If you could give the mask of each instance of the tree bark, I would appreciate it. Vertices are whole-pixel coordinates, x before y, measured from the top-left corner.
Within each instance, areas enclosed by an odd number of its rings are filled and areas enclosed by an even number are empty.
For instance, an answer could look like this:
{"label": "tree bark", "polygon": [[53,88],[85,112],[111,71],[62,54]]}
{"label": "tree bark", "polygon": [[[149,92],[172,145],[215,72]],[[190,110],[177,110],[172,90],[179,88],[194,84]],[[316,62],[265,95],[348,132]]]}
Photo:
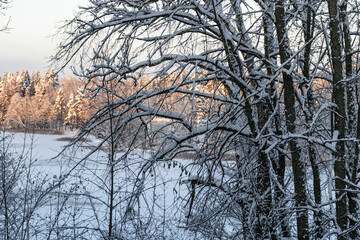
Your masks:
{"label": "tree bark", "polygon": [[[352,53],[351,40],[348,17],[347,16],[347,2],[343,1],[342,5],[340,7],[340,16],[342,24],[344,44],[345,61],[346,77],[347,81],[346,82],[346,124],[347,122],[346,131],[346,137],[353,139],[357,138],[357,104],[354,97],[355,90],[355,79],[352,79],[353,77]],[[358,168],[358,156],[357,143],[353,141],[346,141],[346,148],[348,159],[348,173],[351,178],[351,182],[356,186],[356,180]],[[355,227],[356,221],[353,220],[357,218],[357,214],[356,214],[358,207],[355,199],[358,197],[356,190],[352,184],[349,188],[355,191],[351,191],[347,194],[349,201],[349,211],[350,219],[349,217],[350,228]],[[350,237],[354,240],[357,236],[356,230],[350,232]]]}
{"label": "tree bark", "polygon": [[[334,118],[334,130],[338,132],[338,138],[342,140],[345,136],[345,94],[344,87],[341,81],[343,80],[343,70],[341,58],[342,48],[341,50],[340,21],[338,7],[338,0],[328,0],[328,6],[330,21],[329,25],[330,27],[330,42],[333,77],[333,95],[334,101],[337,106],[337,113]],[[339,141],[336,145],[336,149],[334,166],[336,195],[337,202],[336,203],[336,220],[340,230],[345,230],[347,226],[347,218],[346,216],[348,207],[345,189],[346,188],[345,179],[346,175],[345,152],[345,146],[344,141]],[[346,236],[339,236],[339,239],[346,239]]]}
{"label": "tree bark", "polygon": [[[306,83],[305,82],[306,87],[305,92],[303,90],[303,95],[307,98],[306,105],[305,116],[307,124],[310,125],[313,120],[314,106],[314,101],[312,85],[312,80],[310,77],[310,68],[312,40],[313,36],[314,28],[314,20],[315,14],[313,11],[311,6],[312,0],[308,0],[305,8],[306,12],[305,11],[306,16],[303,25],[305,30],[304,35],[305,44],[306,44],[304,51],[304,63],[303,72]],[[313,192],[315,203],[320,206],[322,201],[321,198],[321,184],[319,167],[315,150],[314,146],[310,142],[308,145],[308,154],[311,165],[313,178]],[[315,232],[315,237],[318,239],[322,238],[323,232],[323,227],[321,221],[321,207],[316,207],[314,214]],[[311,135],[311,133],[308,134]]]}
{"label": "tree bark", "polygon": [[[272,159],[271,164],[274,170],[278,183],[273,184],[274,191],[273,204],[273,209],[280,209],[273,218],[272,227],[271,239],[277,239],[278,237],[275,233],[275,226],[280,222],[281,224],[280,237],[290,238],[290,231],[287,222],[286,217],[286,213],[284,204],[283,199],[285,198],[284,193],[285,161],[285,155],[278,150],[274,150]],[[263,17],[264,35],[264,46],[266,62],[266,70],[268,76],[273,76],[274,72],[272,64],[276,64],[276,59],[273,54],[275,51],[275,41],[273,33],[275,28],[273,23],[268,14],[264,13]],[[276,92],[277,91],[275,82],[271,80],[270,85],[270,89],[269,96],[272,96],[267,105],[269,109],[271,105],[271,111],[276,111],[274,118],[275,133],[278,137],[282,135],[281,127],[280,114],[279,109],[277,109],[278,102],[278,98]],[[263,10],[274,12],[274,6],[271,1],[263,1],[267,4]],[[285,147],[281,144],[280,147],[282,149]]]}
{"label": "tree bark", "polygon": [[[296,129],[296,120],[295,97],[295,92],[293,79],[288,71],[290,68],[290,48],[288,36],[286,31],[285,14],[284,1],[277,0],[275,7],[275,13],[277,36],[279,44],[279,51],[281,63],[283,66],[282,77],[283,75],[284,93],[284,98],[286,121],[286,127],[289,133],[295,133]],[[290,139],[289,143],[289,147],[291,154],[292,168],[294,177],[295,199],[295,206],[297,209],[296,216],[297,214],[297,234],[298,239],[309,239],[308,228],[308,212],[306,209],[307,204],[306,187],[306,176],[305,167],[300,157],[300,149],[295,139]]]}

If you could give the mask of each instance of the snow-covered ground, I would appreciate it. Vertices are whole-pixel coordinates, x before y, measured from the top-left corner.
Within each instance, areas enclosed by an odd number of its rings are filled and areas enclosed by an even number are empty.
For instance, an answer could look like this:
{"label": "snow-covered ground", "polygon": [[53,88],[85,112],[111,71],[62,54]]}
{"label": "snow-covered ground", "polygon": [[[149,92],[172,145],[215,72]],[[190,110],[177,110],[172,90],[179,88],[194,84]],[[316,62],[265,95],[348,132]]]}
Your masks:
{"label": "snow-covered ground", "polygon": [[[42,186],[40,191],[50,191],[41,202],[40,207],[36,207],[35,212],[32,216],[38,224],[39,233],[31,229],[32,239],[85,239],[96,239],[103,238],[108,234],[110,194],[111,190],[109,156],[106,151],[98,151],[85,159],[83,158],[98,144],[99,140],[93,137],[75,147],[71,147],[60,153],[69,142],[60,139],[73,137],[75,133],[67,133],[63,135],[52,135],[12,133],[12,143],[11,148],[16,152],[25,152],[27,156],[27,161],[31,162],[31,181],[35,189],[36,182],[47,181]],[[167,163],[154,163],[158,166],[152,169],[146,176],[142,182],[143,173],[140,168],[149,160],[149,154],[140,151],[132,153],[125,157],[123,153],[116,153],[116,164],[114,164],[113,232],[126,239],[194,239],[192,233],[182,230],[180,234],[178,227],[184,225],[185,217],[184,209],[173,204],[180,198],[184,198],[187,193],[186,186],[180,184],[181,176],[185,174],[183,167],[187,160],[174,160],[171,165]]]}
{"label": "snow-covered ground", "polygon": [[[31,239],[105,239],[108,233],[111,184],[111,174],[109,162],[109,155],[105,148],[92,154],[90,157],[84,158],[101,140],[91,137],[75,146],[64,149],[69,142],[64,140],[72,138],[76,133],[69,132],[64,135],[51,135],[15,133],[6,133],[12,137],[11,149],[18,153],[25,152],[26,160],[31,167],[30,181],[32,186],[28,189],[46,193],[46,197],[40,198],[38,206],[35,203],[40,194],[33,194],[34,202],[28,204],[30,209],[34,209],[29,226]],[[192,160],[176,159],[171,162],[155,162],[145,174],[142,168],[151,162],[149,153],[141,151],[136,151],[125,155],[121,152],[115,154],[113,190],[113,233],[118,234],[116,239],[204,239],[194,233],[183,228],[186,224],[190,202],[189,190],[187,184],[179,184],[185,179],[189,179],[188,171],[196,171],[189,167]],[[322,173],[323,201],[331,201],[329,195],[333,197],[332,185],[328,180],[332,172],[324,167]],[[295,224],[290,224],[292,231],[296,232],[294,215],[290,220]],[[312,179],[309,173],[309,186],[311,189]],[[329,239],[335,236],[328,234]],[[328,206],[330,212],[335,211]],[[290,192],[292,188],[291,182],[289,188]]]}

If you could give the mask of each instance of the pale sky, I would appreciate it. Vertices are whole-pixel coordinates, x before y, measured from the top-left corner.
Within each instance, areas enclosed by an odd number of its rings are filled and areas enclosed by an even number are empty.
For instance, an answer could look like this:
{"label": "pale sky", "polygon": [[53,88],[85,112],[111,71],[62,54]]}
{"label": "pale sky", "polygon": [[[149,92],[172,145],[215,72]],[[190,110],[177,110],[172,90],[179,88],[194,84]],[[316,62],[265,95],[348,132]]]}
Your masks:
{"label": "pale sky", "polygon": [[[72,17],[77,10],[78,5],[87,5],[87,0],[12,0],[11,7],[4,12],[5,16],[0,15],[0,26],[4,25],[8,18],[11,18],[9,33],[0,32],[0,75],[4,72],[13,72],[24,69],[29,70],[30,73],[35,70],[39,70],[43,74],[49,65],[49,58],[54,52],[59,41],[61,40],[51,37],[56,31],[56,27],[61,26],[61,22]],[[68,69],[63,75],[68,75],[72,73]]]}

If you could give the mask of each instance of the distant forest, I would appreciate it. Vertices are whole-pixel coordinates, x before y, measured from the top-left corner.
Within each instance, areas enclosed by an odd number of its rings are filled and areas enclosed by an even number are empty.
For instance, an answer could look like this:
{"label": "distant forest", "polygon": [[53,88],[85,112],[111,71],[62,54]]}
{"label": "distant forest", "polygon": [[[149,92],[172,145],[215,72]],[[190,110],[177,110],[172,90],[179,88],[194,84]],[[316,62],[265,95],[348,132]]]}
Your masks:
{"label": "distant forest", "polygon": [[[90,84],[86,81],[72,77],[67,77],[61,79],[51,70],[46,71],[43,77],[39,71],[35,71],[30,74],[26,69],[20,72],[12,73],[5,72],[2,77],[0,75],[0,116],[1,126],[6,129],[24,129],[37,130],[41,129],[56,130],[72,129],[79,128],[104,105],[109,104],[109,100],[113,101],[128,96],[141,88],[146,91],[155,91],[164,87],[168,87],[174,82],[180,81],[184,78],[194,79],[199,76],[190,76],[185,73],[180,77],[175,74],[164,75],[153,80],[146,75],[141,76],[139,81],[135,82],[130,79],[126,81],[126,84],[119,84],[110,86],[111,94],[116,94],[109,99],[109,90],[101,93],[94,91],[102,81],[98,79],[93,79]],[[160,104],[163,111],[174,111],[180,114],[184,114],[189,118],[198,122],[219,110],[218,107],[209,108],[209,99],[198,96],[194,99],[183,98],[182,94],[173,94],[167,97],[163,101],[164,94],[155,94],[152,98],[147,101],[146,105],[151,106],[156,106]],[[205,84],[196,86],[196,92],[209,93],[216,89],[216,92],[221,95],[226,95],[224,87],[218,82],[214,81],[210,81]],[[186,111],[186,107],[190,102],[194,104],[191,113]],[[96,99],[92,96],[97,93]]]}
{"label": "distant forest", "polygon": [[72,77],[66,77],[60,81],[58,77],[53,71],[49,70],[42,76],[39,71],[35,71],[30,74],[25,70],[14,73],[4,73],[2,77],[0,75],[0,114],[1,126],[5,128],[48,129],[55,129],[59,130],[66,126],[71,128],[78,127],[86,118],[90,108],[89,102],[83,96],[83,92],[84,86],[80,80]]}

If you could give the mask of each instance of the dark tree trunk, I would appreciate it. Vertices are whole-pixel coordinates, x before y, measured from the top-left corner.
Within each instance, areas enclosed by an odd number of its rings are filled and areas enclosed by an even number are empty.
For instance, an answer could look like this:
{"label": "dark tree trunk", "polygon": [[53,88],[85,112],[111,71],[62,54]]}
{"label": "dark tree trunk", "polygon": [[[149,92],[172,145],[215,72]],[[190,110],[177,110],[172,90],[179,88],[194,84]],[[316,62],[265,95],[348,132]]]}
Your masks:
{"label": "dark tree trunk", "polygon": [[[275,226],[280,223],[281,227],[280,232],[280,237],[290,237],[290,232],[286,218],[286,213],[284,203],[284,195],[285,159],[285,155],[280,152],[281,151],[274,150],[273,155],[271,159],[271,164],[274,170],[278,183],[273,183],[274,190],[273,205],[273,209],[280,209],[274,215],[272,225],[272,229],[273,231],[271,237],[273,239],[277,239],[277,235],[275,233]],[[273,23],[271,19],[268,14],[264,13],[263,17],[264,35],[264,43],[266,63],[266,70],[268,76],[273,76],[274,72],[272,64],[276,64],[276,59],[273,54],[275,51],[275,41],[273,33],[275,28]],[[278,98],[276,92],[277,91],[275,82],[271,80],[270,85],[270,89],[269,96],[272,96],[267,105],[272,106],[270,110],[272,111],[276,111],[274,118],[275,133],[278,137],[282,135],[280,118],[279,109],[277,108],[278,102]],[[271,1],[266,1],[266,9],[262,9],[265,11],[274,11],[274,7]],[[282,149],[285,147],[281,145],[280,148]]]}
{"label": "dark tree trunk", "polygon": [[[342,140],[345,136],[345,94],[344,87],[342,82],[343,78],[342,72],[343,70],[341,58],[342,51],[340,46],[342,46],[340,32],[340,21],[338,9],[338,0],[328,0],[328,6],[330,21],[329,25],[330,27],[330,42],[333,76],[333,97],[334,101],[337,106],[337,113],[334,118],[334,130],[338,132],[338,138]],[[336,145],[335,161],[334,166],[336,195],[337,202],[336,203],[336,221],[341,230],[345,230],[347,226],[347,211],[348,207],[345,189],[346,188],[345,179],[346,175],[345,152],[345,145],[344,141],[339,141]],[[347,239],[343,236],[339,236],[339,239]]]}
{"label": "dark tree trunk", "polygon": [[[346,129],[346,137],[353,139],[357,137],[357,104],[355,98],[355,81],[353,77],[352,55],[351,40],[348,17],[347,16],[347,3],[345,0],[340,7],[340,16],[342,24],[344,44],[345,61],[346,77],[346,108],[347,116],[346,120],[347,124]],[[348,158],[347,163],[348,161],[348,173],[351,178],[351,182],[356,186],[356,180],[358,165],[357,147],[357,143],[353,141],[346,141],[346,149]],[[352,184],[349,188],[355,191],[351,191],[347,194],[349,201],[349,211],[350,219],[349,217],[350,228],[355,227],[356,221],[353,220],[357,218],[357,214],[356,214],[358,207],[355,199],[359,196],[355,192],[357,191]],[[353,239],[358,238],[356,230],[350,232],[350,237]]]}
{"label": "dark tree trunk", "polygon": [[[314,102],[312,86],[312,80],[310,77],[310,68],[312,40],[313,36],[314,28],[314,24],[315,13],[313,12],[311,4],[313,0],[308,0],[306,5],[305,12],[306,16],[303,25],[305,30],[304,35],[306,45],[304,51],[304,65],[303,72],[305,80],[306,92],[302,91],[304,96],[306,93],[306,102],[307,108],[305,111],[305,116],[307,124],[310,125],[313,119],[314,107]],[[313,191],[315,203],[320,206],[322,201],[321,198],[321,184],[319,167],[315,150],[314,146],[310,143],[308,143],[308,154],[312,169],[313,181]],[[321,221],[321,208],[319,207],[314,210],[315,236],[318,240],[322,237],[324,230]]]}
{"label": "dark tree trunk", "polygon": [[[277,34],[281,64],[283,64],[284,71],[282,71],[284,88],[284,98],[286,121],[286,127],[289,133],[295,133],[296,129],[296,119],[295,96],[295,92],[293,78],[288,72],[290,68],[290,48],[288,36],[286,30],[284,1],[276,1],[275,10],[275,17]],[[306,209],[307,205],[306,186],[306,173],[304,164],[300,158],[300,149],[295,139],[290,139],[289,143],[289,147],[291,154],[292,168],[294,177],[295,199],[295,206],[297,209],[296,216],[297,214],[297,234],[298,239],[309,239],[308,228],[308,212]]]}

